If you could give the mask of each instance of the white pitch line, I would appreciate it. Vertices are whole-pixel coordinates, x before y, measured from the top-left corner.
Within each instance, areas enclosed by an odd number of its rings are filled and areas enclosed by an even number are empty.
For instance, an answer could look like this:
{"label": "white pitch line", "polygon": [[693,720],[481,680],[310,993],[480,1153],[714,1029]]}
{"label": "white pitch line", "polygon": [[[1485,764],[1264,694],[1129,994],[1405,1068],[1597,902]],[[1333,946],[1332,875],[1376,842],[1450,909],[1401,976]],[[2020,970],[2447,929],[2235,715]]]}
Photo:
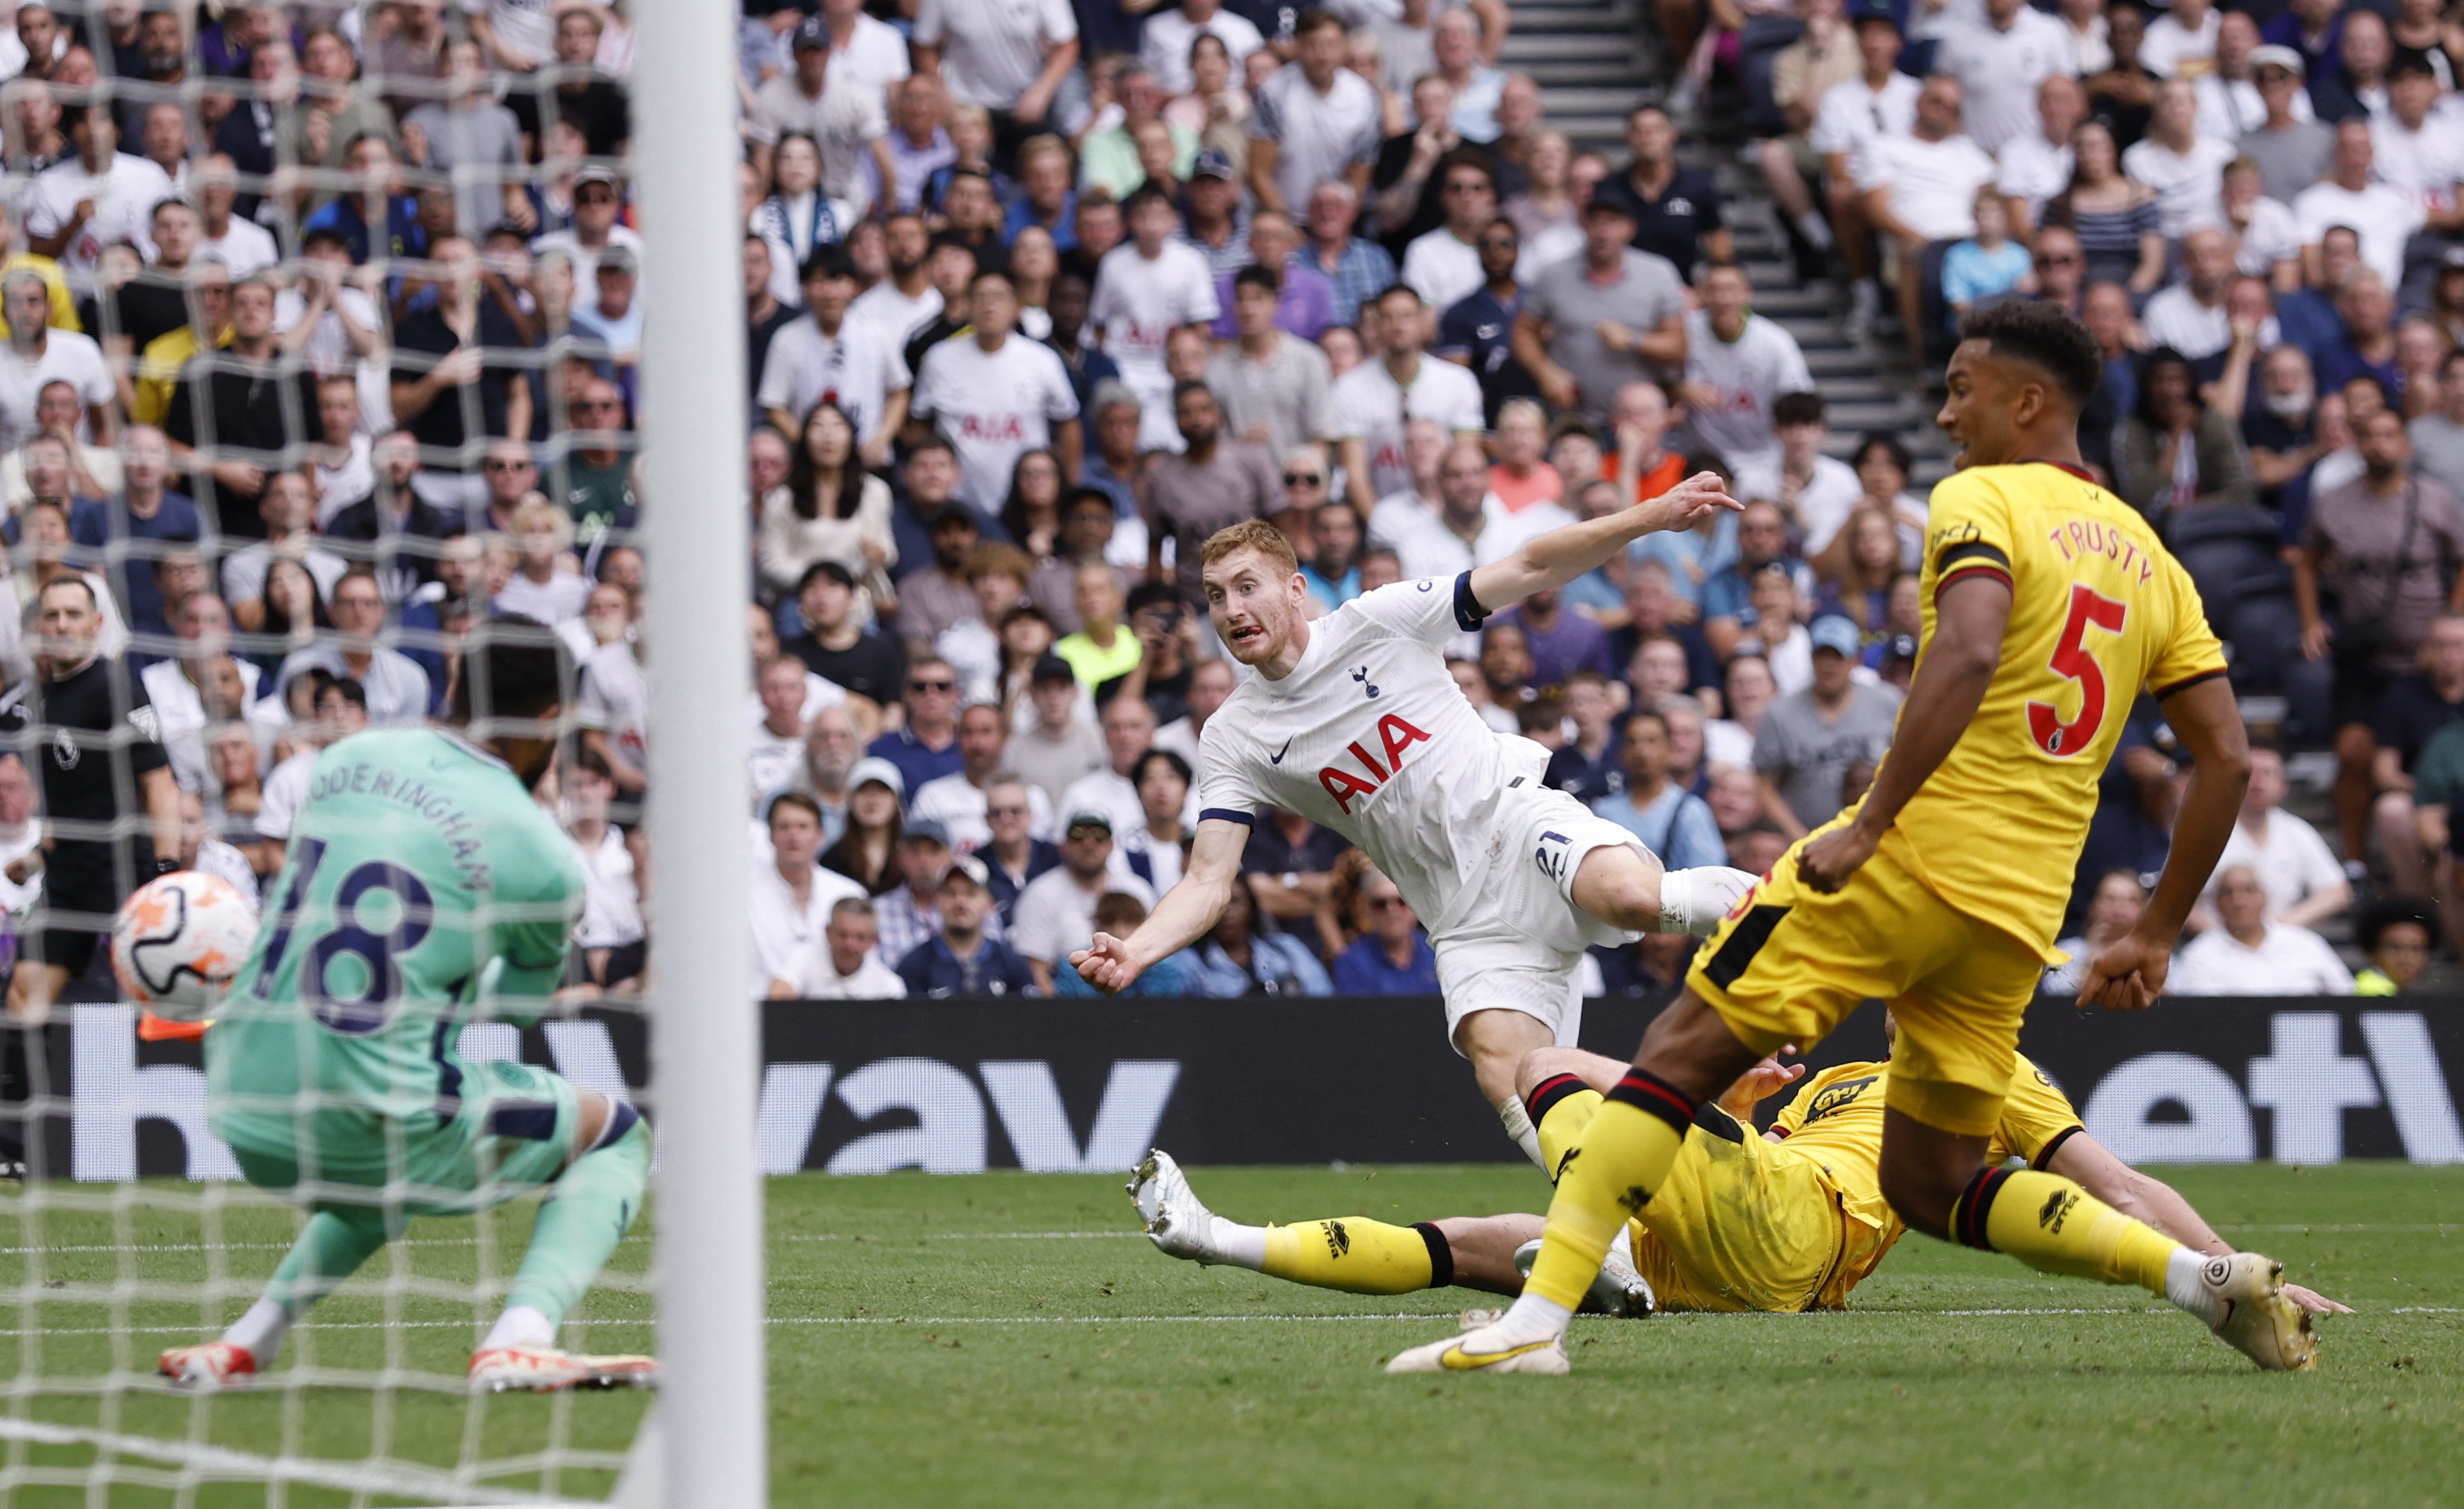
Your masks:
{"label": "white pitch line", "polygon": [[425,1498],[459,1504],[564,1506],[581,1509],[575,1501],[489,1486],[414,1464],[390,1461],[373,1464],[288,1456],[270,1456],[225,1447],[60,1426],[43,1421],[0,1417],[0,1437],[55,1446],[88,1445],[109,1453],[162,1461],[197,1474],[203,1480],[290,1481],[364,1494]]}
{"label": "white pitch line", "polygon": [[[772,1234],[769,1241],[801,1243],[838,1241],[891,1244],[908,1241],[1121,1239],[1141,1237],[1144,1234],[1134,1231],[1056,1231],[1037,1232],[884,1234]],[[274,1251],[288,1251],[294,1243],[288,1242],[230,1242],[212,1245],[171,1243],[129,1244],[99,1243],[31,1246],[0,1246],[0,1257],[8,1256],[110,1253],[132,1254]],[[411,1238],[387,1244],[411,1248],[473,1247],[477,1241],[473,1237]],[[652,1239],[646,1234],[627,1237],[627,1243],[644,1243]]]}

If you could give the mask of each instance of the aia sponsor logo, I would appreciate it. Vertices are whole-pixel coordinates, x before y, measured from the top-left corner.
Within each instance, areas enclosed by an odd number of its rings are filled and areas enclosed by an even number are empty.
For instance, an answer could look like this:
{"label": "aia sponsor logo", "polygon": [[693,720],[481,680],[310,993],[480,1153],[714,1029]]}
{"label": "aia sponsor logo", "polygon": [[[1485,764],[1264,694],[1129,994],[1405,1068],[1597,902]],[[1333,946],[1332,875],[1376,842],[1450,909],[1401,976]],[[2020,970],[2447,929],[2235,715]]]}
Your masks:
{"label": "aia sponsor logo", "polygon": [[1366,746],[1368,740],[1354,739],[1345,750],[1357,762],[1358,770],[1343,765],[1328,765],[1318,775],[1322,786],[1347,816],[1354,799],[1375,794],[1401,769],[1405,752],[1413,743],[1429,741],[1430,736],[1401,716],[1390,713],[1380,717],[1372,736],[1382,744],[1384,764]]}

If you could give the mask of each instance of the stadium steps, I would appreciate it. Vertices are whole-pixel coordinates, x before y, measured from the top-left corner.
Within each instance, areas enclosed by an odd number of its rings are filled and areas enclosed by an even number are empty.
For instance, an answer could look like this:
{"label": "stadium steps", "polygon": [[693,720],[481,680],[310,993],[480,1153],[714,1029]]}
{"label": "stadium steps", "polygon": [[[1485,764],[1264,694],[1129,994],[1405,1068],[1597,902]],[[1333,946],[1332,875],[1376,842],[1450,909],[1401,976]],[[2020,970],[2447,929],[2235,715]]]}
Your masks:
{"label": "stadium steps", "polygon": [[1603,151],[1614,161],[1621,154],[1626,115],[1642,102],[1660,98],[1657,35],[1642,22],[1640,9],[1629,0],[1603,5],[1540,5],[1512,7],[1513,28],[1505,44],[1500,65],[1510,72],[1529,74],[1541,85],[1549,124],[1566,134],[1575,149]]}

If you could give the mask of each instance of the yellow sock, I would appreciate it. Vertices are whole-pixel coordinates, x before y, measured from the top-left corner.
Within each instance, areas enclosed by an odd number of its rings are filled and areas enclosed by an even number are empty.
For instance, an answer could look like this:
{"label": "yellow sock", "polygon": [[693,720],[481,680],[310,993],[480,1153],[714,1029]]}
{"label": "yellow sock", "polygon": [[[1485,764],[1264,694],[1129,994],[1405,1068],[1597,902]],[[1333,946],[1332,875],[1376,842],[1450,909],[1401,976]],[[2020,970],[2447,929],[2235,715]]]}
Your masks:
{"label": "yellow sock", "polygon": [[1263,1273],[1307,1285],[1364,1294],[1397,1294],[1448,1285],[1454,1280],[1451,1247],[1432,1224],[1399,1227],[1363,1217],[1352,1216],[1266,1229]]}
{"label": "yellow sock", "polygon": [[1524,1292],[1570,1310],[1576,1308],[1595,1277],[1617,1231],[1635,1215],[1667,1176],[1691,1124],[1695,1106],[1674,1088],[1639,1069],[1631,1071],[1595,1110],[1576,1146],[1557,1160],[1558,1188],[1550,1209],[1544,1243]]}
{"label": "yellow sock", "polygon": [[1964,1244],[2005,1253],[2040,1271],[2140,1287],[2166,1296],[2168,1262],[2182,1245],[2100,1201],[2071,1180],[2039,1170],[1996,1169],[1981,1171],[1953,1207],[1951,1232]]}
{"label": "yellow sock", "polygon": [[1553,1076],[1535,1086],[1525,1099],[1527,1109],[1535,1124],[1546,1169],[1553,1181],[1561,1174],[1568,1152],[1576,1147],[1605,1098],[1573,1074]]}

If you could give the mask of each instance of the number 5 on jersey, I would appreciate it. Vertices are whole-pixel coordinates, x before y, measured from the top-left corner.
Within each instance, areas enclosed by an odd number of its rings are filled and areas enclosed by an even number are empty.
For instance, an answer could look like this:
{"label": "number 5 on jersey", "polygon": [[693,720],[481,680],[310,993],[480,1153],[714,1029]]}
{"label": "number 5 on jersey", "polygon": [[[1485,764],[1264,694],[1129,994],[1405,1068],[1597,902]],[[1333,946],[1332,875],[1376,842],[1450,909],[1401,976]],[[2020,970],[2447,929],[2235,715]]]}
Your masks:
{"label": "number 5 on jersey", "polygon": [[2103,667],[2082,643],[2091,625],[2113,635],[2123,632],[2127,604],[2100,595],[2084,584],[2073,583],[2067,620],[2047,665],[2057,675],[2079,684],[2080,703],[2077,717],[2065,722],[2054,703],[2032,700],[2025,706],[2031,735],[2039,749],[2059,758],[2092,746],[2109,701]]}

